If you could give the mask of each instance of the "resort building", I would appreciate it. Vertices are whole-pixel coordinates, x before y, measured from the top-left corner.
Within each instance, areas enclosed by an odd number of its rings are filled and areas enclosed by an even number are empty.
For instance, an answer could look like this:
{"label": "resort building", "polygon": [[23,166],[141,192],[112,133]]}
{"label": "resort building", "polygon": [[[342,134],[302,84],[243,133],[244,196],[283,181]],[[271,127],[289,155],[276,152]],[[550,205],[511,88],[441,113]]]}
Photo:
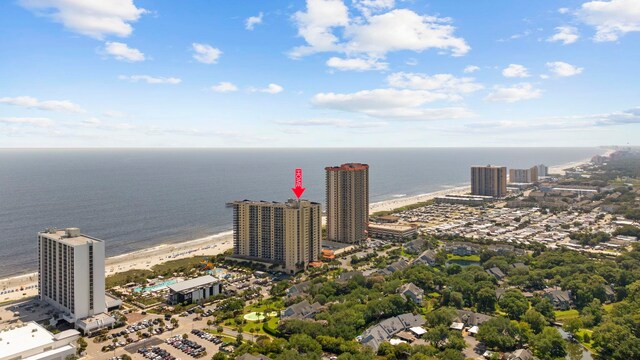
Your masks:
{"label": "resort building", "polygon": [[54,335],[43,327],[35,322],[28,322],[4,330],[0,330],[0,360],[63,360],[76,354],[76,348],[73,343],[80,337],[80,333],[75,330],[66,330]]}
{"label": "resort building", "polygon": [[106,315],[105,278],[105,247],[103,241],[80,233],[80,228],[68,228],[64,230],[53,229],[38,233],[39,283],[39,297],[60,311],[62,319],[72,324],[86,333],[104,327],[112,325],[116,320]]}
{"label": "resort building", "polygon": [[548,167],[547,166],[543,164],[538,164],[540,165],[537,165],[538,172],[538,176],[541,177],[545,177],[549,175]]}
{"label": "resort building", "polygon": [[413,225],[387,224],[370,224],[368,228],[368,233],[371,238],[378,239],[385,239],[401,241],[405,239],[409,239],[417,235],[417,226]]}
{"label": "resort building", "polygon": [[493,196],[469,195],[459,195],[449,194],[451,195],[439,196],[435,198],[435,202],[439,204],[443,203],[450,204],[457,204],[470,205],[472,206],[477,205],[481,205],[487,202],[494,200]]}
{"label": "resort building", "polygon": [[233,258],[259,262],[278,266],[292,273],[301,270],[306,269],[309,264],[321,260],[321,248],[322,216],[320,204],[304,200],[290,200],[284,203],[245,200],[233,202]]}
{"label": "resort building", "polygon": [[538,166],[534,166],[528,169],[509,169],[509,183],[534,183],[538,181]]}
{"label": "resort building", "polygon": [[327,240],[342,243],[356,244],[366,240],[369,211],[369,168],[368,164],[348,163],[333,167],[326,167],[326,190]]}
{"label": "resort building", "polygon": [[212,276],[208,275],[176,283],[168,286],[169,292],[167,299],[168,304],[182,304],[186,302],[188,304],[195,303],[221,293],[222,289],[220,282]]}
{"label": "resort building", "polygon": [[473,166],[471,169],[471,189],[472,195],[476,195],[498,197],[504,197],[507,191],[506,187],[507,181],[507,171],[506,167],[500,166],[494,166],[488,165],[486,166]]}

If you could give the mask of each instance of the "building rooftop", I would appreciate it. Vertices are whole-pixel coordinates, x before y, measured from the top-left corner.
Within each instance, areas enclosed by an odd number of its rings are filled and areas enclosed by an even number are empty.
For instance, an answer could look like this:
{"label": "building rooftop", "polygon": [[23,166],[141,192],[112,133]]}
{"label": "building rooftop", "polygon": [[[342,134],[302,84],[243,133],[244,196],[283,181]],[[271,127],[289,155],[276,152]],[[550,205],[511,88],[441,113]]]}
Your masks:
{"label": "building rooftop", "polygon": [[38,235],[44,237],[52,239],[58,241],[70,246],[75,246],[82,245],[93,242],[102,242],[102,240],[82,234],[80,232],[80,228],[70,228],[62,229],[50,228],[38,233]]}
{"label": "building rooftop", "polygon": [[356,163],[346,163],[339,166],[330,167],[326,167],[325,170],[328,171],[356,171],[365,170],[369,168],[368,164]]}
{"label": "building rooftop", "polygon": [[[55,336],[43,327],[34,322],[30,322],[20,326],[0,331],[0,355],[0,359],[5,358],[11,358],[13,355],[22,353],[26,351],[54,343],[57,340]],[[80,334],[74,330],[64,331],[66,337]]]}
{"label": "building rooftop", "polygon": [[303,199],[298,200],[296,199],[289,199],[286,203],[278,202],[272,202],[260,200],[259,201],[253,200],[249,200],[245,199],[245,200],[231,202],[230,204],[247,204],[261,206],[267,206],[287,208],[292,208],[296,209],[300,207],[300,205],[321,205],[318,203]]}
{"label": "building rooftop", "polygon": [[180,282],[168,286],[169,290],[176,292],[180,292],[201,286],[207,285],[212,283],[216,283],[219,281],[211,275],[206,275],[200,277]]}

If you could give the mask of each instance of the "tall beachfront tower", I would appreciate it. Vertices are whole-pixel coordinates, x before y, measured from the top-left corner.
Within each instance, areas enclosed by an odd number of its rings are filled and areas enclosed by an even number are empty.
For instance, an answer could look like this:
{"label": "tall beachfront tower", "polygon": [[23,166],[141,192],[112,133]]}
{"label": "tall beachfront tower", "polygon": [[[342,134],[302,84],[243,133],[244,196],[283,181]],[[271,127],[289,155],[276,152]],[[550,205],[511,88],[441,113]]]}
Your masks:
{"label": "tall beachfront tower", "polygon": [[364,241],[367,237],[367,232],[369,209],[369,165],[359,163],[347,163],[340,166],[325,168],[326,172],[327,234],[327,240],[344,243],[355,244]]}
{"label": "tall beachfront tower", "polygon": [[68,228],[64,230],[50,229],[38,233],[39,277],[39,295],[40,299],[52,305],[60,311],[64,320],[70,323],[75,323],[79,320],[95,316],[106,312],[105,287],[105,246],[103,241],[80,233],[80,228]]}
{"label": "tall beachfront tower", "polygon": [[284,203],[245,200],[233,202],[233,235],[234,245],[233,250],[234,258],[279,265],[286,270],[292,273],[308,268],[309,263],[319,261],[321,254],[322,214],[320,204],[304,200],[290,200]]}
{"label": "tall beachfront tower", "polygon": [[506,195],[507,173],[506,167],[502,166],[494,166],[488,165],[486,166],[475,166],[471,167],[471,191],[473,195],[477,195],[499,197],[503,197]]}
{"label": "tall beachfront tower", "polygon": [[538,166],[534,166],[528,169],[509,169],[509,183],[534,183],[538,181]]}

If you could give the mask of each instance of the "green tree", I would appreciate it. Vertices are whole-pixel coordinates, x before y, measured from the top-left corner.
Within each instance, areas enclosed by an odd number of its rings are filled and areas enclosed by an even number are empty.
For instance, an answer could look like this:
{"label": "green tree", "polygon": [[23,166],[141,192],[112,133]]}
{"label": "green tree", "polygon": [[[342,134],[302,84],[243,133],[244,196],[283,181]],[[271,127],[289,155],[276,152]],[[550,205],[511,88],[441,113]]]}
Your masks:
{"label": "green tree", "polygon": [[542,359],[553,359],[562,358],[566,356],[565,342],[558,330],[552,327],[545,327],[542,332],[534,336],[531,340],[531,347],[533,350],[534,355]]}
{"label": "green tree", "polygon": [[499,305],[501,309],[507,313],[510,319],[518,320],[529,308],[529,302],[519,290],[508,290],[501,298],[499,301]]}
{"label": "green tree", "polygon": [[478,340],[485,343],[490,348],[505,351],[513,350],[521,341],[521,334],[520,330],[515,322],[511,322],[509,319],[502,317],[496,317],[485,322],[479,326],[479,331],[477,335]]}
{"label": "green tree", "polygon": [[492,313],[495,311],[496,301],[496,297],[495,290],[488,288],[482,288],[477,292],[476,297],[476,307],[478,312],[488,313]]}
{"label": "green tree", "polygon": [[522,321],[528,323],[531,329],[535,334],[539,334],[545,327],[548,323],[545,317],[537,311],[532,308],[528,310],[522,317]]}
{"label": "green tree", "polygon": [[434,327],[440,325],[445,325],[449,326],[457,315],[456,310],[448,307],[444,307],[437,309],[430,312],[426,315],[426,322],[430,327]]}

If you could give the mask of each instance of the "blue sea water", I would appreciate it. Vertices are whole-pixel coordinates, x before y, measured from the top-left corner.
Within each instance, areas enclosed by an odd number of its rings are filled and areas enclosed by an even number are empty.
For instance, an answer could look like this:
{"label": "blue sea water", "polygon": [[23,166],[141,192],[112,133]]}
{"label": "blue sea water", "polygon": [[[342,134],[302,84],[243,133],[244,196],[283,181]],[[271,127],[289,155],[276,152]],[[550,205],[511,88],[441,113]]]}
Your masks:
{"label": "blue sea water", "polygon": [[242,199],[284,201],[292,196],[294,168],[302,168],[306,190],[303,197],[324,203],[325,180],[324,167],[349,162],[361,162],[370,164],[370,201],[375,202],[404,195],[408,196],[435,191],[469,182],[469,166],[491,164],[513,167],[528,167],[540,163],[555,165],[585,159],[605,151],[597,148],[410,148],[404,149],[83,149],[63,150],[41,149],[0,149],[0,277],[36,270],[36,233],[48,227],[78,227],[85,233],[105,240],[108,257],[160,244],[194,239],[231,229],[231,210],[224,205],[229,201]]}

